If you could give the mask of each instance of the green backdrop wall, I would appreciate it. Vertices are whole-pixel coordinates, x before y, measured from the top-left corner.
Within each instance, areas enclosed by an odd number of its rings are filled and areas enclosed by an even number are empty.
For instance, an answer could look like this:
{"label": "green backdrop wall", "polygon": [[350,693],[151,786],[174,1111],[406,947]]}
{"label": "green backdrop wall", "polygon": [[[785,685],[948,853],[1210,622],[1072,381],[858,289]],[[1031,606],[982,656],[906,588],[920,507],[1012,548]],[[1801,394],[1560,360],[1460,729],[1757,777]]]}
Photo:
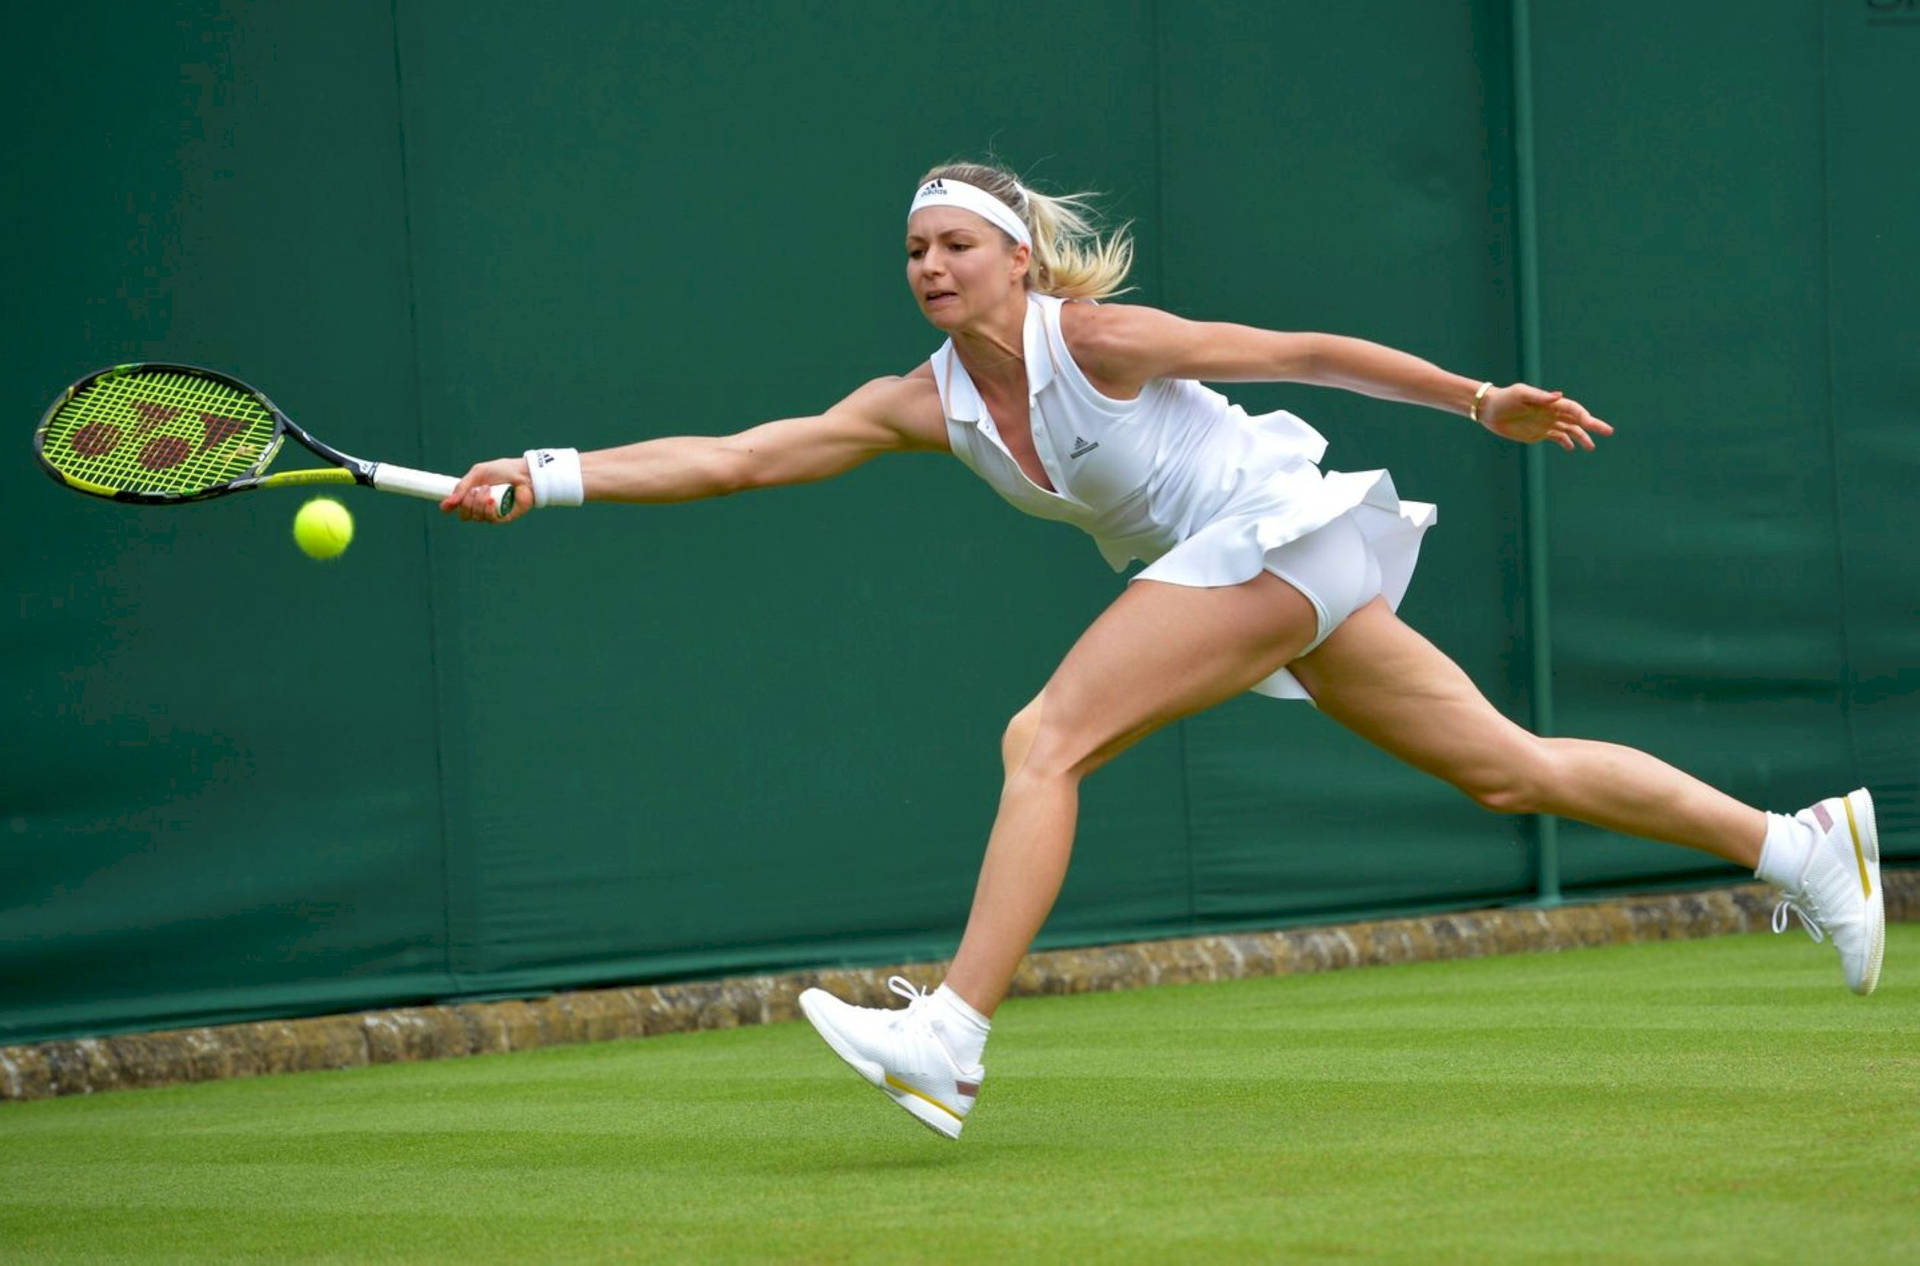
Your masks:
{"label": "green backdrop wall", "polygon": [[[1476,376],[1518,377],[1530,321],[1544,373],[1621,428],[1595,456],[1550,453],[1534,490],[1523,452],[1443,415],[1287,385],[1237,389],[1249,408],[1292,407],[1332,436],[1331,467],[1392,469],[1404,494],[1442,506],[1404,612],[1518,719],[1551,701],[1559,731],[1640,744],[1749,800],[1783,810],[1866,781],[1892,856],[1920,858],[1917,573],[1902,553],[1920,437],[1910,216],[1920,159],[1901,95],[1920,75],[1920,15],[1887,0],[1699,6],[1481,2],[949,5],[939,20],[893,5],[388,4],[100,4],[22,15],[25,60],[0,88],[9,128],[5,399],[22,444],[4,479],[9,719],[0,825],[0,1041],[742,970],[947,954],[956,943],[997,791],[999,729],[1121,583],[1073,533],[1016,515],[951,460],[877,461],[833,483],[671,508],[594,507],[485,531],[396,498],[354,497],[359,539],[338,564],[307,563],[287,537],[297,495],[259,494],[176,511],[128,510],[61,492],[26,461],[26,430],[59,385],[100,364],[154,357],[228,368],[346,450],[448,471],[538,442],[592,447],[814,412],[872,374],[905,371],[937,345],[902,287],[896,235],[912,180],[935,160],[994,148],[1045,188],[1099,188],[1139,236],[1138,299],[1192,315],[1368,336]],[[1532,822],[1490,816],[1301,707],[1245,698],[1152,737],[1087,785],[1076,865],[1042,943],[1078,943],[1531,898],[1539,880]],[[1570,893],[1733,876],[1705,858],[1564,825],[1561,882]],[[1552,701],[1530,677],[1528,532],[1547,549]],[[1538,242],[1537,313],[1522,282],[1524,233]]]}

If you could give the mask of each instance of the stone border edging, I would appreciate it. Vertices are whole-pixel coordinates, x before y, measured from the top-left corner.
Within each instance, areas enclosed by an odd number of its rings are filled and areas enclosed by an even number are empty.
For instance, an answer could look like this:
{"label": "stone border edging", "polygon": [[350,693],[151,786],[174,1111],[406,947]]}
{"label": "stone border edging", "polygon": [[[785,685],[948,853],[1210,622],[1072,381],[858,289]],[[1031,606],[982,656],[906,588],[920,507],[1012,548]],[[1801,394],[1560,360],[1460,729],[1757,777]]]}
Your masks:
{"label": "stone border edging", "polygon": [[[0,1100],[24,1100],[226,1078],[452,1057],[796,1019],[798,992],[816,985],[862,1005],[892,1005],[887,976],[937,974],[944,961],[866,968],[835,969],[558,993],[534,1000],[450,1004],[0,1047]],[[1029,954],[1015,977],[1012,996],[1076,993],[1331,970],[1342,968],[1723,935],[1768,927],[1776,896],[1766,885],[1750,885],[1541,908],[1516,907],[1336,925],[1130,943]],[[1892,921],[1920,918],[1920,870],[1884,873],[1887,916]]]}

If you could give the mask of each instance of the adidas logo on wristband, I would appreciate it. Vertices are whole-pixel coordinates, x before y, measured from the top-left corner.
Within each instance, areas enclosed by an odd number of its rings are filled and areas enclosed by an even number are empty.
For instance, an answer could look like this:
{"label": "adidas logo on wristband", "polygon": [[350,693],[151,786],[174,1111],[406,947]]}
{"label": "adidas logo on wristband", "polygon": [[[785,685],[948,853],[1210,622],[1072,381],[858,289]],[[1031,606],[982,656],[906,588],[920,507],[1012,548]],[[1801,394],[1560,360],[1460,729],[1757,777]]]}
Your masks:
{"label": "adidas logo on wristband", "polygon": [[584,500],[584,486],[578,449],[529,449],[525,454],[536,507],[581,505]]}

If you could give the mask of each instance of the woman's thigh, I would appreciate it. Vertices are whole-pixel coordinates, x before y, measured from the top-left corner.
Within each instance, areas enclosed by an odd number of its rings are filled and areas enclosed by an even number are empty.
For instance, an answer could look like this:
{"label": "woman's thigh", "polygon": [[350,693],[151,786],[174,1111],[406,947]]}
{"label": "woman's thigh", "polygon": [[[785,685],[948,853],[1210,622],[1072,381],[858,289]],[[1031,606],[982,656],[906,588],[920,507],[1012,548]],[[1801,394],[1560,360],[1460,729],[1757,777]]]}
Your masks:
{"label": "woman's thigh", "polygon": [[1397,616],[1383,599],[1374,599],[1342,624],[1317,648],[1288,667],[1324,714],[1400,759],[1479,798],[1496,802],[1540,777],[1545,753],[1536,737],[1495,709],[1461,668]]}
{"label": "woman's thigh", "polygon": [[1084,774],[1162,725],[1240,693],[1295,659],[1316,635],[1316,612],[1299,590],[1265,571],[1241,585],[1201,588],[1137,580],[1081,635],[1027,711],[1034,737],[1019,763]]}

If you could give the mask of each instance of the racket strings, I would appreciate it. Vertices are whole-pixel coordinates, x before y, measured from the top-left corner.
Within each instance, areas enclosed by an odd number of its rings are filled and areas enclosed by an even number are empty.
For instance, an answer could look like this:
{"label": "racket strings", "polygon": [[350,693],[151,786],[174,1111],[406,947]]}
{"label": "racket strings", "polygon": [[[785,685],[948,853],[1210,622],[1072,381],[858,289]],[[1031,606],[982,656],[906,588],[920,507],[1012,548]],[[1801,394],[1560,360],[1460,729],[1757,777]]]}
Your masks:
{"label": "racket strings", "polygon": [[42,436],[42,457],[57,471],[95,485],[128,492],[193,494],[257,473],[271,455],[276,436],[272,412],[249,394],[213,380],[179,372],[141,371],[104,376],[81,389],[50,418]]}

